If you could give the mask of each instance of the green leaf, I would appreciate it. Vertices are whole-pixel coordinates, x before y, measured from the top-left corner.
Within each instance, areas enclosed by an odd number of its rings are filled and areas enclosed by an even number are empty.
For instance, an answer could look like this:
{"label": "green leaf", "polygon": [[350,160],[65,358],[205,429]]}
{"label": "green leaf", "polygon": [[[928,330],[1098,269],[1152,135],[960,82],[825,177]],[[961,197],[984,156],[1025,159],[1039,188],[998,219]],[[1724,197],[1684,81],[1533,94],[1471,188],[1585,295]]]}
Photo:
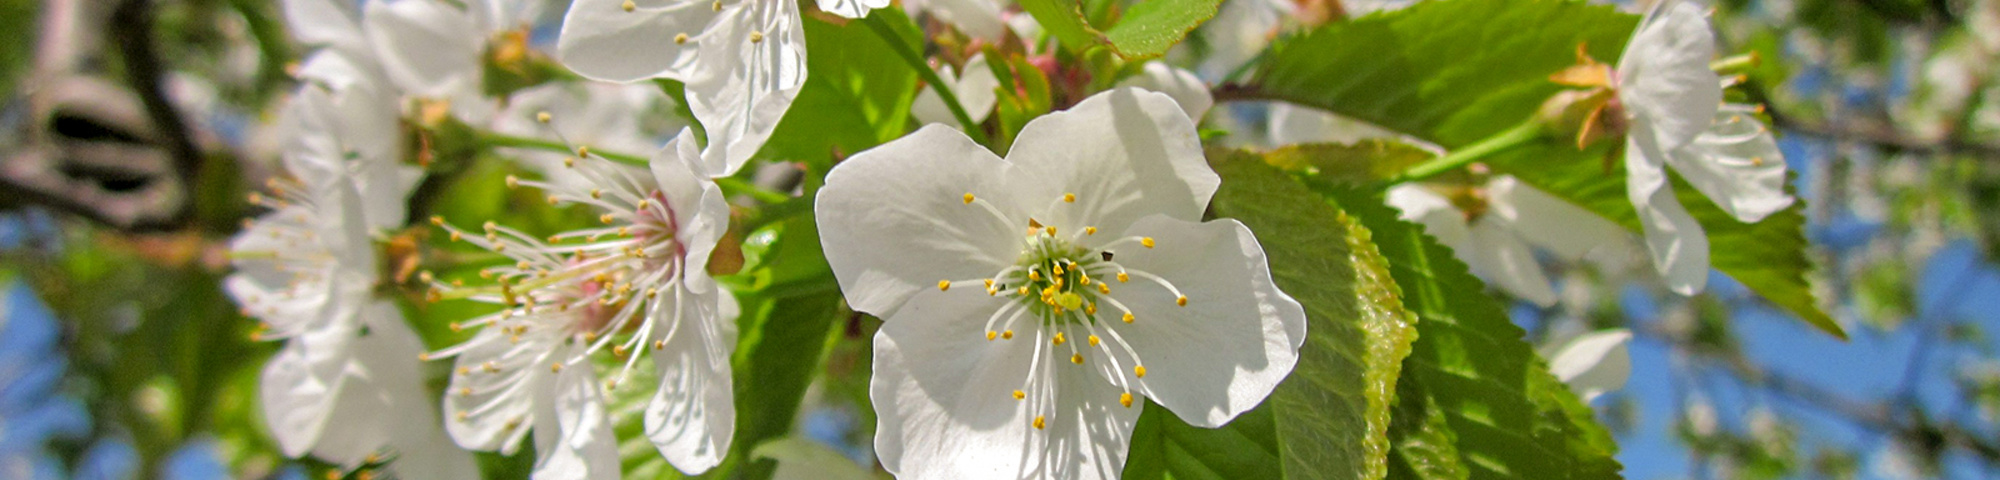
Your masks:
{"label": "green leaf", "polygon": [[1154,0],[1132,3],[1114,26],[1101,30],[1091,25],[1082,2],[1077,0],[1021,0],[1021,5],[1052,35],[1072,51],[1081,51],[1100,44],[1109,45],[1118,56],[1127,60],[1142,60],[1162,56],[1174,45],[1183,40],[1188,32],[1216,15],[1221,0]]}
{"label": "green leaf", "polygon": [[[1560,0],[1440,0],[1327,26],[1284,41],[1272,49],[1249,86],[1221,91],[1221,97],[1276,99],[1316,107],[1451,148],[1463,147],[1520,124],[1561,87],[1547,81],[1548,75],[1575,63],[1576,45],[1587,45],[1590,56],[1607,61],[1617,59],[1638,19],[1607,6]],[[1845,339],[1845,334],[1818,305],[1805,278],[1811,267],[1805,255],[1800,205],[1751,226],[1734,221],[1690,189],[1679,188],[1683,202],[1709,232],[1713,266],[1811,324]],[[1638,231],[1637,218],[1623,196],[1623,175],[1603,168],[1603,151],[1581,151],[1552,144],[1516,151],[1490,163],[1500,172],[1511,174]]]}
{"label": "green leaf", "polygon": [[1222,0],[1152,0],[1133,3],[1116,25],[1104,33],[1120,56],[1129,60],[1151,58],[1162,56],[1174,45],[1183,40],[1188,32],[1216,15]]}
{"label": "green leaf", "polygon": [[[917,90],[917,73],[895,55],[887,54],[893,48],[859,21],[836,25],[808,15],[803,21],[807,42],[813,46],[807,58],[807,79],[798,96],[761,151],[761,156],[778,161],[805,161],[820,165],[830,165],[835,154],[849,155],[902,136],[908,129],[910,107]],[[906,16],[894,11],[876,12],[895,27],[908,43],[917,43],[922,36]]]}
{"label": "green leaf", "polygon": [[1419,319],[1413,352],[1404,361],[1390,437],[1394,445],[1391,470],[1421,478],[1464,478],[1463,473],[1479,478],[1570,479],[1618,478],[1619,465],[1613,458],[1616,448],[1608,433],[1593,420],[1591,411],[1554,376],[1523,337],[1525,332],[1510,322],[1501,303],[1482,293],[1485,285],[1446,249],[1414,224],[1405,222],[1375,194],[1340,186],[1321,185],[1319,189],[1369,229],[1409,307]]}
{"label": "green leaf", "polygon": [[1208,154],[1223,182],[1210,207],[1216,216],[1240,220],[1256,234],[1267,256],[1274,281],[1306,309],[1309,332],[1293,372],[1263,404],[1219,429],[1194,428],[1155,404],[1141,416],[1125,478],[1309,478],[1381,478],[1385,475],[1392,392],[1415,334],[1415,317],[1404,309],[1384,258],[1375,250],[1367,230],[1257,154],[1216,150]]}
{"label": "green leaf", "polygon": [[[805,391],[819,372],[828,346],[845,316],[840,295],[822,254],[813,216],[797,216],[778,225],[777,238],[762,255],[764,289],[743,295],[743,315],[739,320],[740,337],[733,361],[737,415],[736,435],[728,462],[742,468],[733,475],[713,475],[717,478],[768,478],[775,470],[774,460],[753,458],[749,452],[765,441],[789,435]],[[816,288],[799,288],[800,283],[818,284]],[[785,269],[774,275],[768,272]]]}

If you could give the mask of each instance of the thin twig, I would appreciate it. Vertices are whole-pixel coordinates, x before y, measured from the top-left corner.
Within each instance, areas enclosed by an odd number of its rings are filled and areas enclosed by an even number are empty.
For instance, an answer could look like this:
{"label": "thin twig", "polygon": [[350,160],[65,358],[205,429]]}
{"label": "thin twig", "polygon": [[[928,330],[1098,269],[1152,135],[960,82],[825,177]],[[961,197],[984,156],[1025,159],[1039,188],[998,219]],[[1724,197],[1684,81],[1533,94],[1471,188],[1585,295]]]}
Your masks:
{"label": "thin twig", "polygon": [[184,223],[192,217],[197,180],[201,171],[202,153],[196,145],[192,132],[164,92],[166,68],[160,61],[154,41],[154,13],[151,0],[123,0],[114,10],[109,20],[108,31],[120,52],[128,83],[139,98],[172,159],[183,189],[185,201],[171,222]]}

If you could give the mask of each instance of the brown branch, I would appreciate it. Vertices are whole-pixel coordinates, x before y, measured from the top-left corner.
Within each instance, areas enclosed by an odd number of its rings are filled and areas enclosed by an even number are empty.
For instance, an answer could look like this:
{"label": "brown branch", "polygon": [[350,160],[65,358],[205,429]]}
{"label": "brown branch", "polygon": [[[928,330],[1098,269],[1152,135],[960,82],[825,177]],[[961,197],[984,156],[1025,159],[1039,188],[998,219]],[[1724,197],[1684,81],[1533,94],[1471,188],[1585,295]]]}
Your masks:
{"label": "brown branch", "polygon": [[203,154],[197,146],[193,133],[167,96],[164,89],[166,69],[161,62],[154,40],[154,11],[151,0],[123,0],[112,12],[107,28],[120,53],[128,83],[141,100],[146,112],[173,161],[174,171],[181,180],[185,201],[171,222],[183,224],[192,218],[197,180],[200,174]]}

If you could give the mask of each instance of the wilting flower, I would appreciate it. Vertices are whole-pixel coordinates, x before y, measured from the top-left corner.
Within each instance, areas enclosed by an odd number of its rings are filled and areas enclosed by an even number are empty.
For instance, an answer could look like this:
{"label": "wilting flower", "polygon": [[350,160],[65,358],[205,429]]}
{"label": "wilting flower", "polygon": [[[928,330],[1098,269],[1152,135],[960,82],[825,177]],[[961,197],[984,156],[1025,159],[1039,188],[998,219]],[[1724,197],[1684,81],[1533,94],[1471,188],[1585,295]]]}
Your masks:
{"label": "wilting flower", "polygon": [[1250,231],[1235,220],[1199,221],[1220,180],[1204,161],[1195,127],[1178,105],[1165,95],[1125,87],[1090,97],[1072,108],[1026,124],[1005,160],[954,131],[935,125],[853,157],[834,168],[817,198],[816,214],[826,255],[852,308],[886,319],[876,338],[872,395],[878,416],[876,450],[887,470],[909,478],[1117,478],[1122,467],[1134,423],[1147,397],[1195,426],[1218,427],[1262,401],[1293,366],[1307,327],[1301,306],[1273,285],[1262,249]]}
{"label": "wilting flower", "polygon": [[1665,172],[1667,166],[1736,219],[1751,223],[1791,205],[1794,199],[1784,191],[1784,161],[1769,130],[1753,118],[1759,107],[1723,104],[1724,81],[1709,66],[1715,51],[1713,36],[1699,6],[1677,2],[1657,9],[1640,24],[1615,70],[1581,55],[1582,64],[1554,75],[1553,81],[1594,90],[1574,94],[1592,106],[1577,137],[1580,146],[1610,134],[1625,133],[1624,149],[1628,197],[1638,211],[1652,259],[1672,289],[1686,295],[1704,288],[1709,267],[1709,246],[1702,227],[1679,202]]}
{"label": "wilting flower", "polygon": [[1586,403],[1605,393],[1622,388],[1630,375],[1632,369],[1628,346],[1632,333],[1626,329],[1610,329],[1581,335],[1568,341],[1549,358],[1551,372],[1568,385]]}
{"label": "wilting flower", "polygon": [[1564,260],[1577,261],[1596,250],[1622,252],[1628,234],[1623,228],[1585,210],[1521,183],[1512,176],[1499,176],[1478,187],[1452,187],[1440,193],[1424,185],[1402,184],[1388,190],[1386,202],[1400,210],[1403,218],[1423,224],[1428,232],[1453,249],[1457,257],[1466,262],[1473,272],[1511,294],[1545,307],[1555,304],[1557,297],[1529,245],[1539,247]]}
{"label": "wilting flower", "polygon": [[[537,447],[536,479],[617,478],[619,466],[616,438],[612,434],[601,388],[618,388],[641,357],[651,355],[660,382],[645,413],[645,432],[671,463],[684,472],[699,473],[716,465],[728,449],[734,423],[729,358],[736,341],[734,299],[706,273],[706,261],[726,227],[728,208],[719,189],[693,170],[699,154],[687,129],[652,159],[650,171],[589,158],[573,165],[579,175],[593,182],[588,188],[509,179],[510,183],[545,189],[551,202],[589,204],[601,210],[603,227],[559,234],[544,240],[488,222],[482,233],[464,232],[433,218],[456,238],[504,255],[515,263],[482,270],[494,286],[465,288],[438,283],[436,298],[465,298],[501,306],[501,311],[452,326],[482,328],[470,341],[430,354],[430,358],[458,358],[445,403],[448,431],[463,447],[514,453],[525,436],[533,432]],[[601,385],[590,357],[605,349],[624,366]]]}
{"label": "wilting flower", "polygon": [[[765,142],[805,81],[805,39],[796,2],[781,0],[579,0],[570,5],[557,46],[561,61],[579,74],[600,80],[630,82],[653,78],[669,78],[684,82],[691,112],[706,130],[708,142],[699,171],[712,176],[729,175],[746,163]],[[826,0],[819,2],[823,9],[857,18],[871,9],[888,3],[884,0]]]}

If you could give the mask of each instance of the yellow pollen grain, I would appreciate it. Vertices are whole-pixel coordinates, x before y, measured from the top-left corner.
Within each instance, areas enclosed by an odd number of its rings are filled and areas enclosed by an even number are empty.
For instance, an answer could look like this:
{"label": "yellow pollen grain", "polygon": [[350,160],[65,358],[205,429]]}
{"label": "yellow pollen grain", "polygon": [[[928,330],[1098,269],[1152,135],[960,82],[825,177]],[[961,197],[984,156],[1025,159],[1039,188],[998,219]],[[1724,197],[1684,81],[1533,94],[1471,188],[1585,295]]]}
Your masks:
{"label": "yellow pollen grain", "polygon": [[1134,401],[1133,396],[1129,393],[1121,393],[1120,400],[1121,405],[1127,408],[1131,407]]}
{"label": "yellow pollen grain", "polygon": [[1131,313],[1128,312],[1123,314],[1122,319],[1123,322],[1129,324],[1134,322],[1135,318]]}
{"label": "yellow pollen grain", "polygon": [[585,158],[589,157],[590,151],[589,146],[578,146],[575,150],[576,156],[579,157]]}
{"label": "yellow pollen grain", "polygon": [[995,339],[998,335],[998,333],[993,331],[988,331],[986,335],[987,340],[991,341]]}
{"label": "yellow pollen grain", "polygon": [[602,223],[606,224],[610,224],[614,222],[615,218],[614,214],[602,214],[599,219]]}
{"label": "yellow pollen grain", "polygon": [[678,45],[682,45],[686,44],[690,37],[685,33],[680,33],[675,35],[674,42]]}
{"label": "yellow pollen grain", "polygon": [[1183,307],[1187,305],[1188,301],[1187,297],[1183,296],[1179,296],[1176,301],[1176,304]]}
{"label": "yellow pollen grain", "polygon": [[984,279],[984,286],[990,289],[993,287],[995,282],[991,279]]}
{"label": "yellow pollen grain", "polygon": [[545,124],[551,122],[552,116],[549,112],[544,111],[536,113],[536,119],[539,123],[543,123]]}
{"label": "yellow pollen grain", "polygon": [[1002,332],[1002,338],[1004,339],[1011,340],[1014,336],[1014,332],[1011,330],[1006,330]]}
{"label": "yellow pollen grain", "polygon": [[760,43],[764,38],[764,34],[761,32],[754,31],[750,33],[749,39],[751,43]]}
{"label": "yellow pollen grain", "polygon": [[[1084,310],[1087,315],[1095,315],[1097,311],[1097,306],[1096,302],[1091,302],[1086,304]],[[1095,344],[1094,340],[1092,345],[1096,345]],[[1096,338],[1093,336],[1093,340]]]}
{"label": "yellow pollen grain", "polygon": [[628,12],[635,12],[637,5],[631,0],[627,0],[622,3],[621,7],[623,11]]}
{"label": "yellow pollen grain", "polygon": [[563,366],[561,363],[555,363],[551,365],[551,369],[552,373],[558,373],[562,370]]}
{"label": "yellow pollen grain", "polygon": [[1124,272],[1119,272],[1116,277],[1120,283],[1124,283],[1129,282],[1129,277],[1128,273]]}
{"label": "yellow pollen grain", "polygon": [[1097,284],[1100,294],[1109,294],[1110,290],[1107,284],[1101,282]]}
{"label": "yellow pollen grain", "polygon": [[1135,366],[1134,370],[1136,377],[1143,378],[1146,374],[1146,370],[1144,366]]}
{"label": "yellow pollen grain", "polygon": [[948,280],[940,280],[938,283],[938,287],[940,291],[948,291],[952,283]]}
{"label": "yellow pollen grain", "polygon": [[1081,365],[1084,360],[1083,356],[1079,353],[1080,354],[1073,354],[1070,360],[1074,364]]}
{"label": "yellow pollen grain", "polygon": [[1016,400],[1021,400],[1025,398],[1025,392],[1021,390],[1014,390],[1012,394]]}
{"label": "yellow pollen grain", "polygon": [[1048,235],[1052,236],[1056,234],[1057,230],[1056,226],[1045,226],[1043,230]]}
{"label": "yellow pollen grain", "polygon": [[1053,336],[1052,341],[1054,345],[1060,345],[1066,342],[1066,339],[1063,333],[1058,332]]}
{"label": "yellow pollen grain", "polygon": [[601,189],[593,189],[590,193],[591,199],[601,199],[603,193]]}
{"label": "yellow pollen grain", "polygon": [[510,189],[514,189],[519,188],[520,182],[517,176],[512,175],[508,175],[505,179],[506,186]]}
{"label": "yellow pollen grain", "polygon": [[1097,232],[1097,228],[1093,226],[1086,226],[1085,231],[1086,235],[1093,235]]}
{"label": "yellow pollen grain", "polygon": [[1764,163],[1764,159],[1761,157],[1754,157],[1750,159],[1753,166],[1762,166]]}
{"label": "yellow pollen grain", "polygon": [[445,224],[445,220],[440,216],[433,215],[430,219],[430,221],[433,225],[441,227]]}
{"label": "yellow pollen grain", "polygon": [[1074,203],[1076,200],[1076,195],[1073,193],[1065,193],[1063,199],[1067,203]]}
{"label": "yellow pollen grain", "polygon": [[1094,347],[1099,345],[1101,340],[1099,336],[1093,335],[1087,336],[1087,341],[1090,346]]}
{"label": "yellow pollen grain", "polygon": [[1141,244],[1145,247],[1149,249],[1155,247],[1155,240],[1151,237],[1141,237]]}
{"label": "yellow pollen grain", "polygon": [[1033,421],[1032,425],[1038,430],[1045,429],[1046,424],[1044,416],[1037,416]]}
{"label": "yellow pollen grain", "polygon": [[[1028,273],[1028,278],[1032,281],[1041,281],[1042,279],[1038,271],[1036,270],[1030,270]],[[1025,286],[1022,288],[1026,288]]]}
{"label": "yellow pollen grain", "polygon": [[1029,287],[1025,286],[1022,286],[1017,289],[1019,295],[1024,296],[1029,295]]}
{"label": "yellow pollen grain", "polygon": [[551,205],[555,205],[560,202],[559,198],[553,195],[551,195],[546,198],[547,203]]}
{"label": "yellow pollen grain", "polygon": [[565,168],[573,168],[577,159],[573,157],[567,157],[563,160]]}
{"label": "yellow pollen grain", "polygon": [[962,199],[964,204],[969,204],[976,200],[975,194],[967,192],[963,195]]}

